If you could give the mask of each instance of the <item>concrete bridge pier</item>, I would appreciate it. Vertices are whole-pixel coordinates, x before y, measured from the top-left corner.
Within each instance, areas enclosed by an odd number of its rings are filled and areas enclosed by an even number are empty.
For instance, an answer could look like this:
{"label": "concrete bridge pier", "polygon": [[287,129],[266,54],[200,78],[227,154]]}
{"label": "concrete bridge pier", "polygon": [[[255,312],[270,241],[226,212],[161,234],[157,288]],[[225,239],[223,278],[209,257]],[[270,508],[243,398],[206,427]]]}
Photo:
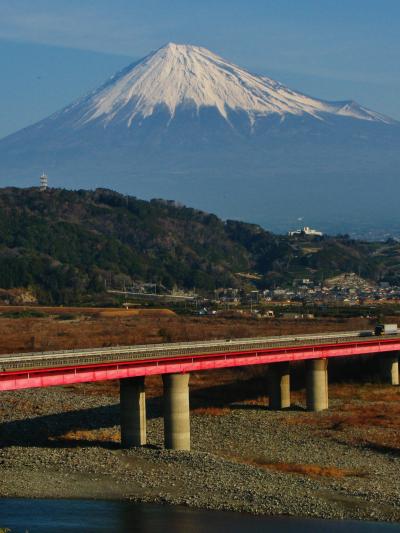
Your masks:
{"label": "concrete bridge pier", "polygon": [[328,364],[328,359],[311,359],[306,361],[306,397],[307,409],[311,411],[319,411],[328,409],[328,374],[327,370]]}
{"label": "concrete bridge pier", "polygon": [[190,450],[190,422],[189,399],[189,374],[163,374],[164,398],[164,441],[166,449],[179,450]]}
{"label": "concrete bridge pier", "polygon": [[381,377],[384,382],[393,385],[399,385],[399,352],[390,352],[381,356],[380,359],[380,363]]}
{"label": "concrete bridge pier", "polygon": [[269,401],[270,409],[279,410],[289,408],[291,403],[290,398],[290,362],[277,362],[279,363],[270,364],[268,370],[268,379]]}
{"label": "concrete bridge pier", "polygon": [[121,428],[121,444],[123,448],[142,446],[146,444],[146,415],[145,392],[144,383],[145,379],[142,375],[141,377],[124,378],[120,380],[120,406]]}

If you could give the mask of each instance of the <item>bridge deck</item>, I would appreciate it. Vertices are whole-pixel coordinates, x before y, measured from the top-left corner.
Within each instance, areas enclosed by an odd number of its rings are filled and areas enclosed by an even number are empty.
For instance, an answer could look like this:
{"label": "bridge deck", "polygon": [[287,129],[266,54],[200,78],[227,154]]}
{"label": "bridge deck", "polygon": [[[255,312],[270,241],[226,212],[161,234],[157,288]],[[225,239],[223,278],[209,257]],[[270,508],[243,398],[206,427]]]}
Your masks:
{"label": "bridge deck", "polygon": [[135,376],[200,370],[298,360],[369,354],[400,350],[400,335],[375,336],[370,332],[351,331],[335,333],[243,339],[145,345],[37,353],[27,353],[0,355],[0,390],[7,390],[122,378]]}
{"label": "bridge deck", "polygon": [[[350,332],[335,332],[327,334],[318,334],[232,339],[171,343],[165,343],[145,345],[118,346],[114,347],[57,351],[20,353],[0,355],[0,372],[40,368],[51,368],[75,365],[85,365],[93,363],[110,362],[119,362],[137,360],[145,360],[157,358],[167,358],[175,356],[183,356],[202,355],[235,351],[237,352],[261,349],[261,350],[285,347],[294,347],[330,343],[338,343],[348,342],[354,339],[363,342],[371,341],[372,332],[348,331]],[[379,338],[393,338],[393,335]]]}

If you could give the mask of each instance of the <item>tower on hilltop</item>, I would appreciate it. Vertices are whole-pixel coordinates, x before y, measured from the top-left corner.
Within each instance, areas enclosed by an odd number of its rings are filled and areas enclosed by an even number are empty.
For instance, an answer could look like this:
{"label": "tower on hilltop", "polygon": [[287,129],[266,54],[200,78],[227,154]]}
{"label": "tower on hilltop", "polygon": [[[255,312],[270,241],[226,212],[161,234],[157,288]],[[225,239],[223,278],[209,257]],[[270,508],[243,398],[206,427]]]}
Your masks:
{"label": "tower on hilltop", "polygon": [[40,177],[40,191],[46,191],[48,187],[48,176],[43,172],[41,176]]}

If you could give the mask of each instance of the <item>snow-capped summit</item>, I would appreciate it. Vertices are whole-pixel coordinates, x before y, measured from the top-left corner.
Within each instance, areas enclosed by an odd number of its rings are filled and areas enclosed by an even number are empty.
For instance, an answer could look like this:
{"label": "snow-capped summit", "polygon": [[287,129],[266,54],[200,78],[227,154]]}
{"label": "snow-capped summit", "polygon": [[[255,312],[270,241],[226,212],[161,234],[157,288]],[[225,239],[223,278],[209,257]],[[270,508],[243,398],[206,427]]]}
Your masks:
{"label": "snow-capped summit", "polygon": [[198,110],[203,107],[216,108],[221,116],[227,119],[229,111],[247,113],[251,124],[258,118],[273,114],[284,115],[310,115],[317,118],[322,118],[327,114],[341,115],[369,121],[390,122],[389,118],[364,108],[353,102],[327,102],[313,98],[292,90],[269,78],[252,74],[246,70],[226,61],[206,48],[188,45],[169,43],[115,76],[99,89],[85,99],[84,109],[78,123],[83,125],[99,119],[106,125],[116,118],[121,119],[130,127],[136,117],[145,118],[150,116],[161,107],[167,110],[172,118],[179,106],[192,106]]}

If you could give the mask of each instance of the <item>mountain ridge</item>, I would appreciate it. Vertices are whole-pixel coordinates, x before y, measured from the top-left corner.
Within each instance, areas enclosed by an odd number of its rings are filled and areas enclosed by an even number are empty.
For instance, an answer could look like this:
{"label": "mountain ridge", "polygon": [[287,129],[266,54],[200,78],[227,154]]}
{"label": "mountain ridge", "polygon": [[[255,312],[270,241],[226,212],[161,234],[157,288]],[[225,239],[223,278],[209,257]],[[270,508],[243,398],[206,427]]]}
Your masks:
{"label": "mountain ridge", "polygon": [[150,282],[170,288],[174,286],[208,292],[220,287],[243,287],[243,273],[257,273],[256,287],[261,288],[291,284],[294,279],[310,278],[316,281],[344,273],[358,272],[363,278],[400,284],[400,246],[399,242],[370,243],[353,240],[346,236],[316,238],[292,238],[273,234],[256,225],[232,220],[223,221],[214,215],[162,200],[144,201],[104,189],[71,191],[63,189],[52,189],[42,192],[37,189],[2,188],[0,192],[0,289],[31,288],[41,303],[66,304],[83,303],[104,296],[105,281],[113,287],[129,285],[134,281]]}

